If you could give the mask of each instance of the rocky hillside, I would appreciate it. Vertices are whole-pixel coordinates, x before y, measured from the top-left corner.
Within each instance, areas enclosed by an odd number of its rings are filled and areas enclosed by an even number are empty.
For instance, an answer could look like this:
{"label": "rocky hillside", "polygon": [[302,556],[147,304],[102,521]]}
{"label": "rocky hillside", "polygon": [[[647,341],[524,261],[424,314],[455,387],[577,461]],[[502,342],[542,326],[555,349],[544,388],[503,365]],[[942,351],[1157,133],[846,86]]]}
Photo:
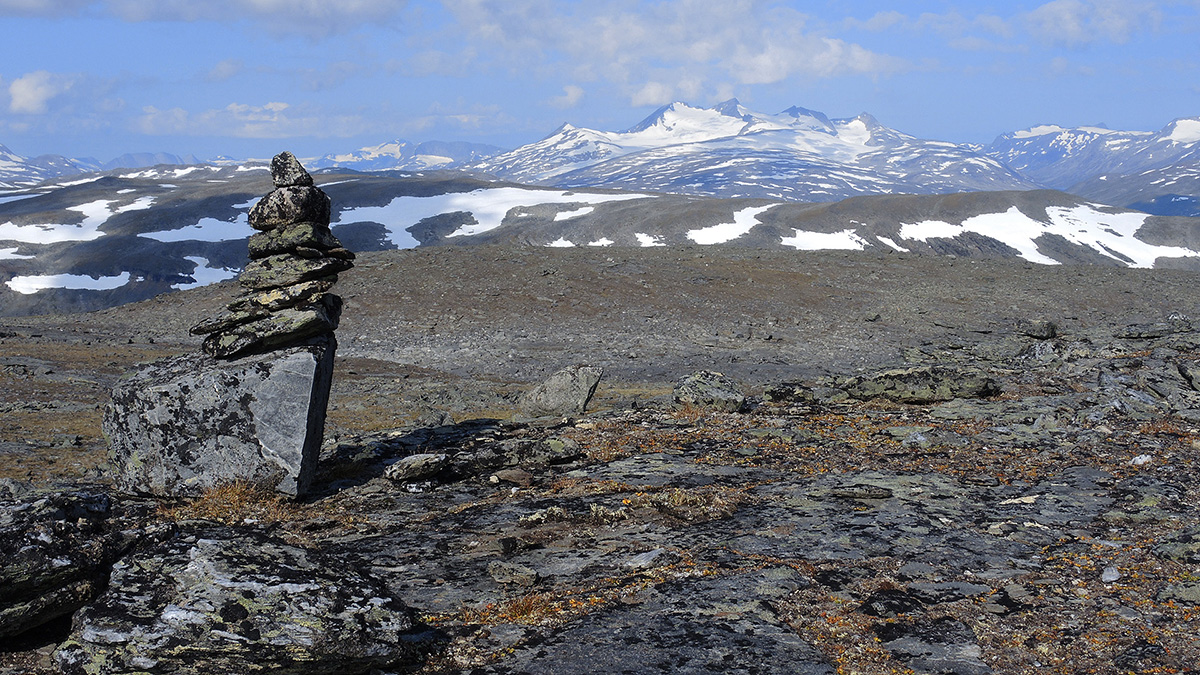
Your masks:
{"label": "rocky hillside", "polygon": [[[227,282],[73,317],[11,317],[0,321],[0,451],[0,575],[64,560],[54,574],[26,575],[0,596],[0,673],[246,671],[256,667],[288,672],[556,673],[622,669],[661,673],[754,667],[759,673],[897,673],[1192,672],[1200,657],[1199,521],[1200,341],[1195,272],[943,258],[902,253],[765,251],[744,248],[540,249],[484,246],[366,252],[338,284],[346,303],[327,435],[314,498],[294,504],[242,485],[172,505],[115,493],[105,475],[98,409],[117,376],[138,361],[196,348],[185,328],[236,294]],[[519,396],[563,365],[603,366],[605,375],[585,414],[530,419]],[[37,627],[37,607],[81,608]],[[337,641],[304,641],[316,625]]]}
{"label": "rocky hillside", "polygon": [[[315,178],[333,199],[333,233],[355,252],[447,245],[516,244],[534,247],[656,247],[666,245],[728,246],[801,250],[895,251],[974,258],[1018,258],[1035,263],[1195,268],[1200,257],[1200,229],[1192,218],[1155,216],[1103,206],[1054,191],[981,192],[943,195],[882,195],[814,205],[766,199],[721,199],[642,192],[552,189],[489,181],[457,172],[367,173],[325,171]],[[92,310],[233,278],[246,262],[249,208],[270,188],[264,165],[220,167],[163,167],[96,174],[89,180],[60,181],[0,198],[0,315]]]}

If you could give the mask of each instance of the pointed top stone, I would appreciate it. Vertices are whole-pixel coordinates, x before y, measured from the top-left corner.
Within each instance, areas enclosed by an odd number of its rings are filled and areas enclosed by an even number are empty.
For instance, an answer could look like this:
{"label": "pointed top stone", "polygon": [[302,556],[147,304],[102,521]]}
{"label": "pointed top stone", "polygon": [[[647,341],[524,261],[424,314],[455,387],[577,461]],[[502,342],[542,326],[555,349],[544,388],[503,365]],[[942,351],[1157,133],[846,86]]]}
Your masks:
{"label": "pointed top stone", "polygon": [[313,179],[292,153],[284,151],[274,157],[271,162],[271,172],[274,184],[277,188],[297,186],[314,186]]}

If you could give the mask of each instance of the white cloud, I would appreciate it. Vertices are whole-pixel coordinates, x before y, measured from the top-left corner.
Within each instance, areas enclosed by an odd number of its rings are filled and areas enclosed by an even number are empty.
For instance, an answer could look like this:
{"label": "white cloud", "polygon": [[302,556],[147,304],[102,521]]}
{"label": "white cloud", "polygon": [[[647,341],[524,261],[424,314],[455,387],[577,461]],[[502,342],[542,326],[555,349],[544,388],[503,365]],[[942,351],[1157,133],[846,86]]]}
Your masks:
{"label": "white cloud", "polygon": [[1047,42],[1072,46],[1079,46],[1101,41],[1107,41],[1120,44],[1128,41],[1134,34],[1143,30],[1156,28],[1162,19],[1162,14],[1154,3],[1131,0],[1053,0],[1022,16],[1024,23],[1033,35]]}
{"label": "white cloud", "polygon": [[244,63],[238,59],[225,59],[216,64],[205,76],[205,79],[210,82],[224,82],[238,75],[244,68]]}
{"label": "white cloud", "polygon": [[575,107],[583,98],[585,93],[584,89],[576,85],[566,85],[563,89],[563,95],[551,99],[549,103],[552,107],[563,109]]}
{"label": "white cloud", "polygon": [[368,125],[361,117],[354,115],[332,116],[304,109],[295,109],[285,102],[270,102],[263,105],[232,103],[221,109],[212,109],[194,113],[178,107],[163,110],[153,106],[143,107],[143,113],[137,122],[137,130],[148,135],[172,135],[227,136],[243,138],[287,138],[304,136],[324,138],[353,136],[368,130]]}
{"label": "white cloud", "polygon": [[90,4],[93,0],[0,0],[0,15],[54,16],[65,15],[74,13]]}
{"label": "white cloud", "polygon": [[321,37],[350,30],[366,24],[377,24],[397,21],[407,4],[401,0],[236,0],[47,0],[0,0],[0,15],[59,16],[78,14],[84,11],[110,15],[131,22],[154,21],[212,21],[226,23],[250,21],[263,25],[272,32]]}
{"label": "white cloud", "polygon": [[9,107],[11,112],[23,114],[42,114],[47,112],[49,101],[59,95],[64,93],[72,87],[75,81],[75,77],[38,70],[22,76],[12,81],[8,88],[10,98]]}
{"label": "white cloud", "polygon": [[683,0],[646,5],[631,3],[559,3],[548,0],[446,0],[445,6],[454,13],[463,32],[482,55],[498,50],[502,56],[491,61],[510,64],[513,69],[566,72],[576,80],[604,80],[621,86],[636,103],[657,103],[691,92],[704,93],[728,90],[730,83],[743,85],[781,82],[794,77],[827,77],[847,73],[871,74],[895,71],[906,66],[898,59],[877,54],[861,46],[826,36],[808,26],[808,17],[783,3],[770,0]]}

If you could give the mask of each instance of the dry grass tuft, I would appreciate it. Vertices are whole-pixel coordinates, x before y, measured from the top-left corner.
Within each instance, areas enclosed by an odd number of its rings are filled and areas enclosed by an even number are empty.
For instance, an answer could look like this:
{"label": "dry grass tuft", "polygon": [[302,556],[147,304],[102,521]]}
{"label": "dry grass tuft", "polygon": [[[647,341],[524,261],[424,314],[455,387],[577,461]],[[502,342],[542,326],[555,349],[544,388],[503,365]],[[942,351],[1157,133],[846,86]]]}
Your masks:
{"label": "dry grass tuft", "polygon": [[175,506],[160,509],[159,516],[167,520],[185,520],[194,519],[215,521],[226,525],[257,524],[269,524],[301,520],[308,516],[302,507],[280,494],[264,486],[246,481],[235,481],[209,490],[193,501]]}

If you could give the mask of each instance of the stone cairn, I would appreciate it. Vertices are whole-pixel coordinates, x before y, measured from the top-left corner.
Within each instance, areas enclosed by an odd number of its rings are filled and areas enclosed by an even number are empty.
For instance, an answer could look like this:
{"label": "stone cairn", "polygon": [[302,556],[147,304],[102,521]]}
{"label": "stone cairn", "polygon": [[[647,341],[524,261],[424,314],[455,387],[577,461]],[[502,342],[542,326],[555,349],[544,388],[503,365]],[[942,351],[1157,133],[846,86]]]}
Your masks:
{"label": "stone cairn", "polygon": [[330,201],[292,154],[285,152],[272,159],[271,171],[275,189],[253,207],[248,222],[258,232],[249,238],[249,262],[238,278],[243,291],[220,315],[194,325],[191,333],[204,336],[201,353],[187,354],[153,363],[122,379],[113,391],[102,426],[109,441],[109,462],[117,488],[133,493],[169,497],[190,497],[230,482],[245,481],[267,486],[297,497],[309,490],[321,445],[336,348],[335,333],[343,303],[329,291],[340,273],[352,267],[354,254],[343,247],[329,230]]}
{"label": "stone cairn", "polygon": [[249,213],[249,224],[258,232],[249,239],[249,262],[238,278],[244,292],[227,306],[227,312],[192,326],[192,334],[205,335],[203,350],[216,358],[231,358],[254,351],[292,345],[316,336],[331,334],[337,328],[342,305],[340,297],[328,292],[337,280],[337,274],[352,267],[354,254],[342,246],[329,229],[331,206],[329,197],[314,185],[312,178],[291,153],[285,151],[272,159],[271,170],[275,190],[258,202]]}

